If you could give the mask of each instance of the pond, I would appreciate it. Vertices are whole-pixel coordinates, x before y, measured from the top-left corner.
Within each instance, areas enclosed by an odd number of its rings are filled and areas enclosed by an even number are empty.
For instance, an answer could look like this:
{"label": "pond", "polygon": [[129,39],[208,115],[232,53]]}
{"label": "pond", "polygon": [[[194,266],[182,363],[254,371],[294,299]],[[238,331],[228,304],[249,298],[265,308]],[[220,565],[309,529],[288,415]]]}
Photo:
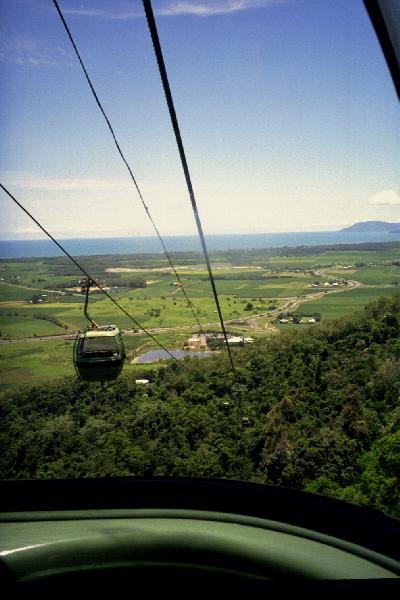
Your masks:
{"label": "pond", "polygon": [[[161,349],[149,351],[135,359],[134,363],[148,363],[155,362],[159,360],[166,360],[171,359],[170,355],[165,351]],[[214,352],[204,351],[175,350],[170,350],[170,352],[176,359],[181,360],[188,356],[191,357],[195,356],[201,358],[205,358],[211,356]]]}

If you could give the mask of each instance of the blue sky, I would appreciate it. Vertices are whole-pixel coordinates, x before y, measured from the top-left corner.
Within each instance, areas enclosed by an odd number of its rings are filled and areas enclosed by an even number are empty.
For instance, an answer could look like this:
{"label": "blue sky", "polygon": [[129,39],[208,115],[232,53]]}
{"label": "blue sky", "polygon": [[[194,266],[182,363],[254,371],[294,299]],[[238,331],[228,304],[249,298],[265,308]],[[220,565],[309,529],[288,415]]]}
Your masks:
{"label": "blue sky", "polygon": [[[336,229],[360,220],[376,219],[400,221],[400,109],[386,65],[361,0],[153,0],[153,5],[198,205],[206,234]],[[12,0],[0,4],[0,66],[2,79],[0,165],[2,183],[57,237],[152,235],[152,230],[87,84],[51,0]],[[59,0],[93,82],[162,235],[196,233],[195,226],[141,2],[137,0],[91,1]],[[39,235],[33,224],[2,194],[0,232],[3,239],[34,238]]]}

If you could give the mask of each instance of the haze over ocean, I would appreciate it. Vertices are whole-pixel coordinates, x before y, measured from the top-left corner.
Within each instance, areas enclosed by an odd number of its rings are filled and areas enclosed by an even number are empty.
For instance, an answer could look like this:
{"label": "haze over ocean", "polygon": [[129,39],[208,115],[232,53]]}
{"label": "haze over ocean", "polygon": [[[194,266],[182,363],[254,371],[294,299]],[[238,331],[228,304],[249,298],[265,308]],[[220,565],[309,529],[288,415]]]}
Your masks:
{"label": "haze over ocean", "polygon": [[[237,249],[254,249],[321,245],[400,241],[400,233],[374,232],[356,232],[323,231],[319,232],[292,232],[282,233],[206,235],[208,251],[213,251]],[[154,237],[116,237],[114,238],[81,238],[58,240],[71,255],[78,256],[118,254],[163,253],[158,238]],[[59,256],[63,254],[54,243],[46,239],[41,240],[0,240],[0,259],[38,257],[52,257]],[[197,236],[165,236],[164,240],[168,251],[201,251],[200,243]]]}

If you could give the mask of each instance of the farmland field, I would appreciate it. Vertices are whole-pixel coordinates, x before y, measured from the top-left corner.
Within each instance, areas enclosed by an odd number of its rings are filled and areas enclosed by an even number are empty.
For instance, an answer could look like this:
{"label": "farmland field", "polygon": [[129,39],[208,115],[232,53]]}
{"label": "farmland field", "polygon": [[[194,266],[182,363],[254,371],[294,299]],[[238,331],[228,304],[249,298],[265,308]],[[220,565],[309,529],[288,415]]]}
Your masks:
{"label": "farmland field", "polygon": [[46,292],[43,289],[37,288],[31,288],[17,284],[5,283],[0,283],[0,295],[1,301],[12,300],[26,300],[30,298],[33,294],[42,294]]}
{"label": "farmland field", "polygon": [[[213,270],[221,308],[229,334],[257,337],[279,333],[284,328],[311,327],[307,318],[302,325],[296,315],[316,315],[322,321],[356,312],[372,300],[400,292],[400,247],[387,249],[383,243],[381,250],[328,250],[319,252],[294,249],[293,254],[272,256],[271,252],[225,253],[213,257]],[[90,294],[89,313],[98,324],[116,323],[124,333],[128,358],[125,369],[140,373],[155,366],[133,364],[132,359],[157,345],[141,329],[143,327],[170,349],[182,348],[185,341],[198,330],[197,318],[206,331],[221,331],[210,284],[201,256],[178,254],[174,262],[192,306],[189,306],[182,289],[162,256],[131,256],[121,255],[84,257],[84,266],[132,318],[120,311],[111,300],[100,293]],[[72,358],[73,338],[77,330],[85,327],[86,321],[83,313],[84,299],[80,292],[80,274],[65,258],[0,260],[0,346],[2,389],[51,378],[74,375]]]}
{"label": "farmland field", "polygon": [[8,316],[0,315],[0,330],[2,338],[9,338],[13,339],[18,338],[54,335],[58,335],[64,332],[63,328],[50,321],[41,319],[37,319],[21,316]]}
{"label": "farmland field", "polygon": [[321,313],[325,319],[336,318],[359,311],[369,302],[385,296],[390,296],[396,293],[400,295],[400,288],[395,286],[372,286],[368,287],[364,286],[362,287],[336,294],[327,295],[323,298],[308,302],[297,309],[297,313],[312,312]]}
{"label": "farmland field", "polygon": [[[26,384],[38,383],[44,379],[54,379],[76,375],[73,365],[73,354],[74,340],[51,340],[43,341],[39,339],[29,341],[18,341],[0,344],[0,359],[1,367],[0,392],[8,389]],[[144,335],[125,336],[124,342],[127,355],[127,360],[124,367],[125,372],[133,372],[137,377],[141,377],[154,368],[150,365],[133,364],[132,361],[137,354],[139,348],[141,353],[157,348],[157,344]],[[156,338],[166,347],[182,347],[186,335],[163,333]]]}

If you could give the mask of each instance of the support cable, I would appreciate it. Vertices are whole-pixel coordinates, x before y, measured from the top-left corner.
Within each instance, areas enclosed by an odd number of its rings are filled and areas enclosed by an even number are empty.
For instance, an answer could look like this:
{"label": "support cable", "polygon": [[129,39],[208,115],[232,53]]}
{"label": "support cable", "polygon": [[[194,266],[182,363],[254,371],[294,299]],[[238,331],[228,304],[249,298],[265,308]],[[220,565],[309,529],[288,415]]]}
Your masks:
{"label": "support cable", "polygon": [[95,280],[68,252],[40,223],[13,195],[9,192],[7,188],[0,183],[0,187],[34,223],[45,233],[47,237],[51,239],[58,247],[75,265],[85,276],[91,280],[94,284],[108,299],[112,301],[115,306],[120,310],[140,329],[147,335],[163,350],[172,358],[176,361],[179,362],[177,358],[168,350],[147,330],[133,317]]}
{"label": "support cable", "polygon": [[153,219],[149,209],[145,202],[138,184],[131,168],[118,142],[117,138],[110,121],[106,114],[89,76],[72,35],[61,10],[57,0],[52,0],[76,54],[89,86],[96,102],[105,120],[119,154],[123,161],[129,173],[131,179],[135,187],[143,207],[162,246],[165,255],[182,290],[188,304],[199,327],[200,331],[204,334],[203,329],[195,312],[194,307],[186,292],[185,288],[168,252],[162,237]]}
{"label": "support cable", "polygon": [[184,173],[191,203],[205,259],[216,306],[228,353],[235,382],[237,377],[231,351],[229,345],[213,274],[199,214],[189,171],[174,105],[162,52],[152,8],[151,0],[142,0],[150,32],[160,74],[169,112]]}

